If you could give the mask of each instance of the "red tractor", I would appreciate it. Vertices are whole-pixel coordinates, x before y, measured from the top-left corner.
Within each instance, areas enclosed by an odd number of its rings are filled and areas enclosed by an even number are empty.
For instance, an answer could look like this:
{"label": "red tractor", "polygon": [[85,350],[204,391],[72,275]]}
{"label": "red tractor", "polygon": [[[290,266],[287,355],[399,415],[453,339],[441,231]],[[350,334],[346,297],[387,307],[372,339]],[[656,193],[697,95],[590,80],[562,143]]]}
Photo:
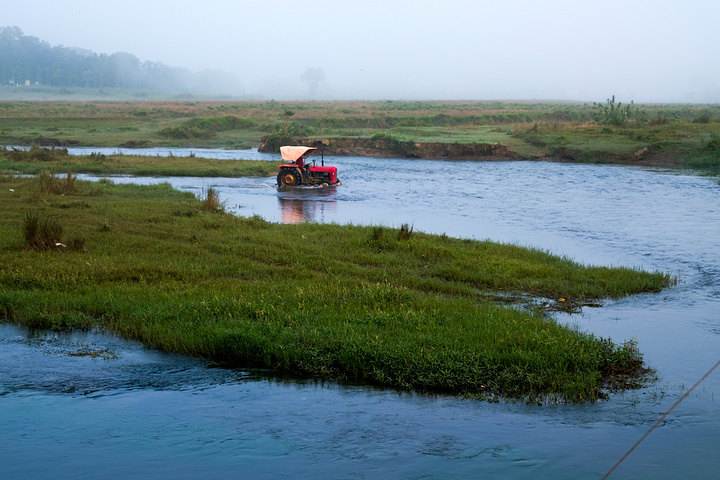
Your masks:
{"label": "red tractor", "polygon": [[317,149],[316,147],[294,146],[282,146],[280,148],[283,164],[279,165],[280,170],[277,176],[277,185],[283,187],[291,187],[301,185],[335,186],[342,184],[337,177],[337,167],[324,166],[324,155],[321,162],[321,166],[316,166],[314,159],[311,166],[306,163],[307,157],[313,154]]}

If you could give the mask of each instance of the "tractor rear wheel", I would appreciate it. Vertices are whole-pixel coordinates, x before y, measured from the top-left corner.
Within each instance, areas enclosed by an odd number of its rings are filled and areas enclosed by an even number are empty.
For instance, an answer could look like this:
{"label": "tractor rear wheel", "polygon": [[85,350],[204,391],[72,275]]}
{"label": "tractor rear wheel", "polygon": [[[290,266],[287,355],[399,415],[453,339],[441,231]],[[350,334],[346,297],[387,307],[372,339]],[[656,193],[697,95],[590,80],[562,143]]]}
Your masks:
{"label": "tractor rear wheel", "polygon": [[300,181],[296,173],[288,170],[282,171],[277,175],[277,182],[279,186],[288,187],[299,185]]}

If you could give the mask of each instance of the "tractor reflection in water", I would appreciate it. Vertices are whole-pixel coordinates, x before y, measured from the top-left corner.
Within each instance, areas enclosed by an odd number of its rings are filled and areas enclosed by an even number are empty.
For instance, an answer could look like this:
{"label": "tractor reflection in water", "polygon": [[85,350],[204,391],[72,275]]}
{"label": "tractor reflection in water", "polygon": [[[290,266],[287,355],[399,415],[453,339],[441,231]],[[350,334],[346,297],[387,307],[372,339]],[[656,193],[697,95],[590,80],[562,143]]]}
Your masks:
{"label": "tractor reflection in water", "polygon": [[283,163],[278,167],[280,170],[277,176],[277,184],[281,187],[292,187],[301,185],[334,186],[342,184],[337,177],[337,167],[324,166],[324,156],[322,159],[321,166],[316,166],[314,159],[311,166],[307,164],[307,157],[313,154],[317,149],[316,147],[294,146],[282,146],[280,149],[282,157]]}
{"label": "tractor reflection in water", "polygon": [[278,199],[281,211],[282,223],[287,224],[305,222],[331,222],[333,218],[337,215],[337,202],[335,197],[338,189],[332,188],[281,188],[278,194]]}

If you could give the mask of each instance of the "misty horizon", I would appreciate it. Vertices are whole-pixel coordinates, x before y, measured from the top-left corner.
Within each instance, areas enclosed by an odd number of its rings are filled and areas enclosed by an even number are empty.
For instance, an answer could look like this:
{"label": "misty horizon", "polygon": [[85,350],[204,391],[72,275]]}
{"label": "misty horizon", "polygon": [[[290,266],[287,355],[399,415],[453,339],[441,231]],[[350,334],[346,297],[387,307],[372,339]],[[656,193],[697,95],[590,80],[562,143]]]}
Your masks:
{"label": "misty horizon", "polygon": [[514,100],[603,101],[613,95],[623,102],[650,103],[720,103],[720,67],[712,58],[720,36],[713,23],[720,6],[691,0],[681,3],[613,0],[581,3],[553,0],[544,3],[516,0],[506,2],[414,1],[343,3],[315,0],[300,3],[275,0],[238,2],[211,0],[199,4],[182,1],[140,2],[136,0],[101,2],[70,0],[61,2],[30,0],[5,6],[3,23],[51,45],[88,50],[98,54],[129,53],[143,62],[155,62],[198,74],[198,82],[224,76],[225,87],[210,93],[258,99],[296,100]]}

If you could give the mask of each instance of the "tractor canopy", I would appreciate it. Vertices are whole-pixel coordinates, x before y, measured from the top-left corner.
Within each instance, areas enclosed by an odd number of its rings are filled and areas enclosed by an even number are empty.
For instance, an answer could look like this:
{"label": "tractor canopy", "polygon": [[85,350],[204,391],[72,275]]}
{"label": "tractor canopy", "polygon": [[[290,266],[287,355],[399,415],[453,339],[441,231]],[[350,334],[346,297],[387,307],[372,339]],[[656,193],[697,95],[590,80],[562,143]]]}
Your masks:
{"label": "tractor canopy", "polygon": [[281,146],[280,148],[282,160],[286,161],[290,161],[294,162],[303,157],[308,156],[314,153],[317,149],[316,147],[294,146]]}

